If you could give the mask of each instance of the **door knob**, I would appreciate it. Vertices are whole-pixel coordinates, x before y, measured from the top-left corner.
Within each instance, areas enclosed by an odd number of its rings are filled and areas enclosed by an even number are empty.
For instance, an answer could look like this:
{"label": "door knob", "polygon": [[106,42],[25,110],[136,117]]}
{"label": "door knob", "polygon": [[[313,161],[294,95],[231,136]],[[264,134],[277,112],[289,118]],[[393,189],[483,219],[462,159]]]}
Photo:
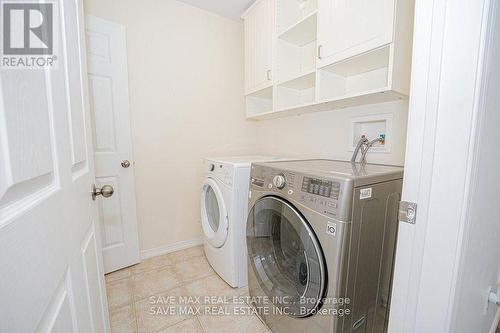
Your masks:
{"label": "door knob", "polygon": [[486,298],[483,308],[483,314],[487,315],[489,308],[490,304],[492,304],[495,306],[500,308],[500,284],[496,285],[496,289],[492,286],[489,287]]}
{"label": "door knob", "polygon": [[124,160],[121,162],[121,166],[124,168],[129,168],[131,164],[129,160]]}
{"label": "door knob", "polygon": [[105,198],[108,198],[112,196],[114,192],[114,188],[110,185],[105,185],[101,187],[103,188],[97,188],[94,183],[94,185],[92,185],[92,189],[91,194],[93,200],[95,201],[97,196],[101,195]]}
{"label": "door knob", "polygon": [[496,292],[492,289],[494,288],[490,286],[489,290],[488,301],[491,303],[496,304],[499,308],[500,306],[500,283],[497,287]]}

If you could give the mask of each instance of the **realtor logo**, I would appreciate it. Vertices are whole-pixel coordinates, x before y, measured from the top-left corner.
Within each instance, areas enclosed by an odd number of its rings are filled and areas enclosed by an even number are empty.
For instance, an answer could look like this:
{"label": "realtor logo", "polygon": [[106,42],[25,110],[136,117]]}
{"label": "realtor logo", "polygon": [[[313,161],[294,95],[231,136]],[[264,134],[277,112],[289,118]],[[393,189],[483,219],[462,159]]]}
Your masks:
{"label": "realtor logo", "polygon": [[4,54],[14,55],[27,54],[35,54],[39,55],[52,54],[53,48],[53,25],[52,16],[53,4],[49,3],[4,3],[3,13],[4,49]]}
{"label": "realtor logo", "polygon": [[53,67],[57,58],[54,54],[55,47],[54,43],[55,29],[55,24],[54,20],[57,15],[55,2],[23,2],[17,1],[16,2],[1,0],[2,12],[1,16],[2,20],[2,57],[1,62],[2,68],[25,68],[32,69],[49,67]]}

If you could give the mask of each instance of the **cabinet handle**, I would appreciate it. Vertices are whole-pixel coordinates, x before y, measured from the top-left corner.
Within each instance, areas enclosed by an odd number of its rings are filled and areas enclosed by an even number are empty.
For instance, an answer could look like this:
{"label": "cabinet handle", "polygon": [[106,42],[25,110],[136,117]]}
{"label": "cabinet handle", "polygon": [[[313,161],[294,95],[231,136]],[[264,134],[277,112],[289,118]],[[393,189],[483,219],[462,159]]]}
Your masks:
{"label": "cabinet handle", "polygon": [[271,79],[271,70],[267,70],[267,75],[266,73],[267,77],[267,80],[270,81]]}
{"label": "cabinet handle", "polygon": [[317,51],[318,57],[318,59],[322,59],[321,53],[322,45],[318,45]]}

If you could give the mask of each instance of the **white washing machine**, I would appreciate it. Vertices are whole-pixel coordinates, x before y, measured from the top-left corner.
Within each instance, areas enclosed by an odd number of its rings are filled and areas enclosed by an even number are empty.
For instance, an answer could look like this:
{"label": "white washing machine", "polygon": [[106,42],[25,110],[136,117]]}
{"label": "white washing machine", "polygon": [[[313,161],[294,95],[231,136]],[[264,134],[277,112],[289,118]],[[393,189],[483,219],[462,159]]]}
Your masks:
{"label": "white washing machine", "polygon": [[207,259],[215,271],[232,287],[242,287],[247,285],[247,259],[245,237],[250,171],[251,163],[277,160],[281,158],[262,156],[241,156],[242,157],[207,158],[204,163],[205,169],[205,178],[201,193],[201,222],[204,234],[204,248]]}

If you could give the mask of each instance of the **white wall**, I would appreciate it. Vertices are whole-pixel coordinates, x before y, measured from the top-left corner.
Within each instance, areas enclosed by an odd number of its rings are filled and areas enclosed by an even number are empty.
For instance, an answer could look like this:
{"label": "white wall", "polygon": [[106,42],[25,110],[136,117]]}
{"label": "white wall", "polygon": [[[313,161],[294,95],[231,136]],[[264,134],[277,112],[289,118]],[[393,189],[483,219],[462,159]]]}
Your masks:
{"label": "white wall", "polygon": [[199,222],[199,193],[203,175],[202,163],[205,156],[250,153],[256,151],[255,123],[244,121],[243,34],[241,24],[176,1],[166,0],[135,1],[131,0],[85,0],[86,13],[124,25],[127,32],[128,64],[131,114],[136,172],[137,202],[140,244],[143,251],[202,236]]}
{"label": "white wall", "polygon": [[352,153],[352,146],[350,139],[352,118],[378,114],[381,115],[392,114],[392,132],[387,134],[387,140],[391,140],[391,151],[387,153],[378,152],[367,154],[367,162],[400,165],[404,163],[408,101],[397,101],[338,110],[307,114],[298,116],[262,121],[258,121],[257,132],[261,151],[267,154],[281,154],[293,157],[317,157],[344,160],[350,160]]}
{"label": "white wall", "polygon": [[176,243],[201,237],[199,193],[203,176],[202,161],[204,157],[218,155],[265,154],[343,159],[348,160],[351,155],[348,142],[351,116],[393,113],[392,152],[368,155],[369,162],[403,164],[407,113],[407,101],[395,102],[259,122],[245,121],[243,65],[243,28],[242,24],[172,0],[85,0],[86,13],[125,25],[127,34],[131,116],[136,166],[136,181],[140,244],[143,251],[171,245]]}

